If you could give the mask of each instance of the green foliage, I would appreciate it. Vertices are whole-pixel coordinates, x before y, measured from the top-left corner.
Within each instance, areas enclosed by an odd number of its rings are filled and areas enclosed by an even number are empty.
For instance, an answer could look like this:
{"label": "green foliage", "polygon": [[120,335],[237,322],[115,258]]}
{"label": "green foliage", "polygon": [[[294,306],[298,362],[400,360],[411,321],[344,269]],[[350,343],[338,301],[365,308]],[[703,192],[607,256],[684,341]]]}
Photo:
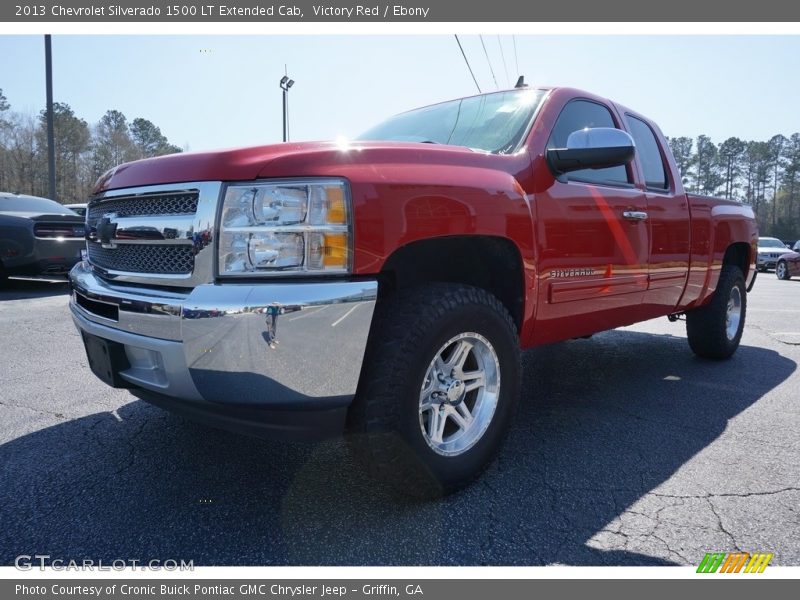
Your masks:
{"label": "green foliage", "polygon": [[693,193],[723,197],[738,200],[751,205],[756,213],[762,235],[769,235],[788,240],[800,239],[800,143],[800,134],[795,133],[788,137],[778,134],[765,141],[746,141],[736,137],[729,138],[716,146],[708,136],[702,135],[695,141],[687,137],[667,138],[686,190]]}
{"label": "green foliage", "polygon": [[[57,197],[70,201],[79,201],[71,199],[77,198],[81,190],[81,182],[88,183],[82,158],[91,146],[91,134],[87,122],[77,117],[69,105],[64,103],[54,102],[53,107],[56,168],[56,187]],[[41,110],[39,117],[39,125],[35,133],[37,147],[46,150],[47,144],[47,117],[46,110]]]}
{"label": "green foliage", "polygon": [[684,183],[687,183],[690,170],[695,161],[693,153],[693,142],[692,138],[686,137],[679,137],[677,138],[668,138],[668,142],[672,151],[679,172]]}
{"label": "green foliage", "polygon": [[137,152],[139,158],[146,158],[173,153],[182,151],[176,146],[170,144],[159,128],[149,120],[141,118],[135,118],[131,124],[130,131],[132,140]]}
{"label": "green foliage", "polygon": [[719,147],[719,159],[725,188],[724,197],[729,198],[733,198],[737,188],[737,184],[741,171],[741,160],[746,148],[746,143],[736,137],[731,137],[724,141]]}
{"label": "green foliage", "polygon": [[696,145],[695,160],[694,183],[694,191],[707,195],[714,195],[723,182],[719,153],[717,148],[708,136],[701,135],[697,137]]}
{"label": "green foliage", "polygon": [[[81,202],[87,199],[97,178],[106,171],[123,162],[182,151],[179,147],[170,143],[157,126],[147,119],[137,117],[129,122],[126,116],[118,110],[108,110],[94,127],[77,116],[68,104],[55,101],[53,107],[56,168],[56,199],[63,203]],[[9,103],[0,88],[0,190],[48,196],[47,158],[47,115],[44,109],[35,117],[11,112]]]}

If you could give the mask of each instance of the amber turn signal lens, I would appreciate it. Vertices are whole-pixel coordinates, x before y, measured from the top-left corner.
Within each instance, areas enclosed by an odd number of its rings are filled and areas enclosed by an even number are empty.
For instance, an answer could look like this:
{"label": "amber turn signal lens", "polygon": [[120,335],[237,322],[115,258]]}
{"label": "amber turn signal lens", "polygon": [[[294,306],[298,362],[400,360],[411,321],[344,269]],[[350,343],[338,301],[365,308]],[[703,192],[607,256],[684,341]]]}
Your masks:
{"label": "amber turn signal lens", "polygon": [[329,186],[325,189],[328,203],[327,222],[331,224],[346,224],[346,213],[344,191],[343,186]]}
{"label": "amber turn signal lens", "polygon": [[323,263],[325,267],[333,267],[346,268],[348,256],[347,255],[348,246],[347,235],[342,233],[329,233],[324,235],[324,250]]}

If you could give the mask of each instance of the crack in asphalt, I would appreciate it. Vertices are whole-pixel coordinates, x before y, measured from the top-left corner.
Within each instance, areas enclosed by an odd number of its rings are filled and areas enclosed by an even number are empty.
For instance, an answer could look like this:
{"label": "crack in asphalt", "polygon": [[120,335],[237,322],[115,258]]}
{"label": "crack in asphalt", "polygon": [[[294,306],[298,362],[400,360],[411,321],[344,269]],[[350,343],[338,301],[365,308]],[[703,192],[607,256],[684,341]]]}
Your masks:
{"label": "crack in asphalt", "polygon": [[[741,552],[741,547],[735,535],[725,527],[722,516],[713,502],[713,498],[735,497],[744,498],[762,496],[769,496],[791,492],[800,492],[800,487],[787,487],[782,489],[758,492],[705,494],[699,495],[675,495],[652,492],[645,494],[661,499],[677,500],[678,502],[665,503],[653,513],[647,513],[629,508],[620,511],[617,506],[618,517],[611,523],[597,532],[594,537],[599,534],[605,534],[622,538],[622,548],[627,551],[636,551],[630,547],[633,541],[638,540],[644,541],[650,539],[660,542],[674,561],[673,556],[677,556],[683,564],[693,564],[692,560],[675,548],[658,534],[659,527],[669,525],[686,527],[722,533],[730,540],[735,550]],[[682,506],[685,499],[695,499],[705,501],[716,520],[716,527],[699,524],[688,525],[683,522],[663,518],[661,514],[666,509]],[[625,515],[635,515],[653,523],[653,527],[646,531],[631,533],[626,532]],[[796,508],[780,503],[794,514],[798,513]]]}
{"label": "crack in asphalt", "polygon": [[713,493],[694,495],[681,495],[665,494],[653,492],[649,492],[649,495],[661,498],[701,499],[706,500],[711,498],[724,497],[741,497],[743,498],[755,496],[767,496],[796,491],[800,491],[800,487],[787,487],[782,489],[757,492],[751,492],[735,493],[731,492],[723,493]]}
{"label": "crack in asphalt", "polygon": [[[650,515],[639,511],[630,510],[626,510],[619,514],[618,521],[619,527],[616,531],[606,528],[601,529],[594,537],[601,532],[622,538],[622,550],[629,552],[636,552],[637,550],[631,546],[635,541],[646,542],[650,540],[655,540],[662,544],[666,551],[668,559],[685,564],[692,564],[691,560],[680,552],[672,547],[668,542],[659,535],[656,534],[657,529],[665,522],[670,521],[662,521],[659,516],[661,511],[671,506],[665,505],[658,509],[654,515]],[[636,533],[628,533],[624,531],[625,524],[623,518],[623,516],[633,514],[639,516],[653,522],[653,526],[649,531]]]}
{"label": "crack in asphalt", "polygon": [[55,417],[61,420],[66,420],[67,418],[63,413],[48,411],[35,408],[27,405],[4,401],[0,401],[0,406],[6,406],[14,408],[26,409],[38,414],[41,414]]}
{"label": "crack in asphalt", "polygon": [[[82,493],[87,493],[95,489],[105,482],[118,476],[133,466],[137,458],[136,453],[132,451],[129,456],[129,460],[121,467],[113,471],[107,471],[102,473],[92,472],[88,477],[89,480],[81,490]],[[131,446],[132,450],[136,450],[133,441],[140,436],[148,422],[148,418],[144,418],[142,422],[126,442]],[[63,510],[63,503],[56,503],[51,505],[50,509],[38,518],[44,520],[50,517],[60,510]],[[98,418],[89,427],[84,430],[83,437],[88,438],[91,432],[101,424],[108,421],[103,418]],[[98,436],[94,442],[104,445]]]}
{"label": "crack in asphalt", "polygon": [[732,543],[734,548],[738,553],[742,551],[734,535],[726,529],[723,523],[722,519],[720,515],[717,511],[710,497],[705,498],[705,499],[710,509],[717,519],[719,531],[726,535]]}
{"label": "crack in asphalt", "polygon": [[655,534],[655,528],[654,531],[647,535],[649,536],[647,537],[655,539],[663,544],[669,554],[677,556],[684,564],[689,564],[693,563],[689,559],[673,548],[672,548],[668,542],[659,536]]}
{"label": "crack in asphalt", "polygon": [[746,327],[755,329],[760,331],[766,335],[772,340],[784,345],[789,346],[796,347],[800,346],[800,341],[796,342],[791,342],[783,340],[778,337],[771,331],[761,326],[750,323]]}
{"label": "crack in asphalt", "polygon": [[[660,499],[680,500],[680,503],[666,503],[651,514],[629,509],[619,514],[618,520],[619,526],[617,531],[607,528],[602,529],[599,533],[604,532],[612,535],[621,536],[624,540],[624,548],[628,551],[632,539],[636,538],[645,539],[653,539],[663,544],[669,554],[679,557],[684,564],[692,564],[691,560],[673,547],[657,533],[658,527],[666,524],[684,526],[685,524],[661,517],[662,510],[682,505],[684,499],[695,499],[705,501],[716,520],[716,527],[709,527],[701,524],[691,525],[692,528],[722,532],[729,540],[737,552],[742,552],[740,544],[733,532],[727,529],[721,515],[713,501],[714,498],[734,497],[743,498],[762,496],[771,496],[791,492],[800,492],[800,487],[787,487],[782,489],[757,492],[735,493],[713,493],[693,495],[676,495],[651,492],[647,494]],[[655,523],[650,531],[633,534],[626,533],[624,518],[625,514],[633,514],[644,518]],[[786,506],[792,513],[797,514],[796,509]]]}

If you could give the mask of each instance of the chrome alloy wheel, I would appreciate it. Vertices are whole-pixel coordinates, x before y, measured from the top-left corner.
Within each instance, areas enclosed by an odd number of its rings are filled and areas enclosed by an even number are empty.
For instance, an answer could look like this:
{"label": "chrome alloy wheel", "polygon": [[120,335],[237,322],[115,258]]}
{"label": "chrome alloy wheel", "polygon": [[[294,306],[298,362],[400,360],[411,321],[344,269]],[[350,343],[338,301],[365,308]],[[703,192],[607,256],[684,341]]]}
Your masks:
{"label": "chrome alloy wheel", "polygon": [[437,453],[446,456],[457,456],[467,451],[477,443],[488,429],[496,410],[500,388],[500,371],[499,360],[492,344],[478,333],[466,332],[451,338],[436,353],[428,368],[420,391],[419,410],[419,423],[424,438],[429,447]]}
{"label": "chrome alloy wheel", "polygon": [[734,340],[738,331],[742,312],[742,297],[741,292],[738,286],[733,286],[730,295],[727,305],[726,318],[726,335],[729,340]]}
{"label": "chrome alloy wheel", "polygon": [[785,262],[779,262],[776,267],[776,275],[779,279],[783,279],[787,277],[786,276],[787,266]]}

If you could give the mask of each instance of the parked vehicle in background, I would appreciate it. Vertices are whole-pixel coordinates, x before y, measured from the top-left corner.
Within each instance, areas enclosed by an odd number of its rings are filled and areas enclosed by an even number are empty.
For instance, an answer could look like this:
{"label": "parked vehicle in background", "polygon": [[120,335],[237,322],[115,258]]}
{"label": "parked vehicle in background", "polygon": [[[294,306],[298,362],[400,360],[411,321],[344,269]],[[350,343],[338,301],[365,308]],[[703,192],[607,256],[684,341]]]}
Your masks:
{"label": "parked vehicle in background", "polygon": [[788,280],[795,276],[800,276],[800,240],[795,245],[794,250],[786,253],[780,256],[777,262],[775,271],[778,279],[784,280]]}
{"label": "parked vehicle in background", "polygon": [[85,217],[87,209],[87,203],[78,203],[76,204],[66,204],[65,206],[80,216]]}
{"label": "parked vehicle in background", "polygon": [[85,236],[84,219],[66,207],[54,201],[39,197],[0,192],[0,280],[10,276],[65,275],[81,258],[81,254],[85,249]]}
{"label": "parked vehicle in background", "polygon": [[779,239],[770,237],[758,237],[757,269],[762,272],[771,269],[775,268],[780,256],[785,253],[788,247],[784,242]]}
{"label": "parked vehicle in background", "polygon": [[665,137],[651,120],[609,100],[570,88],[511,89],[442,103],[394,116],[350,143],[291,143],[213,152],[178,154],[130,163],[99,178],[88,206],[87,261],[73,268],[70,310],[83,339],[92,372],[109,386],[130,388],[141,399],[223,428],[282,437],[321,437],[349,432],[354,446],[375,474],[403,492],[424,497],[449,492],[471,481],[493,457],[513,419],[520,388],[520,349],[583,336],[657,317],[685,315],[689,346],[698,356],[725,360],[737,350],[745,322],[747,293],[755,279],[757,227],[752,209],[735,201],[686,194]]}

